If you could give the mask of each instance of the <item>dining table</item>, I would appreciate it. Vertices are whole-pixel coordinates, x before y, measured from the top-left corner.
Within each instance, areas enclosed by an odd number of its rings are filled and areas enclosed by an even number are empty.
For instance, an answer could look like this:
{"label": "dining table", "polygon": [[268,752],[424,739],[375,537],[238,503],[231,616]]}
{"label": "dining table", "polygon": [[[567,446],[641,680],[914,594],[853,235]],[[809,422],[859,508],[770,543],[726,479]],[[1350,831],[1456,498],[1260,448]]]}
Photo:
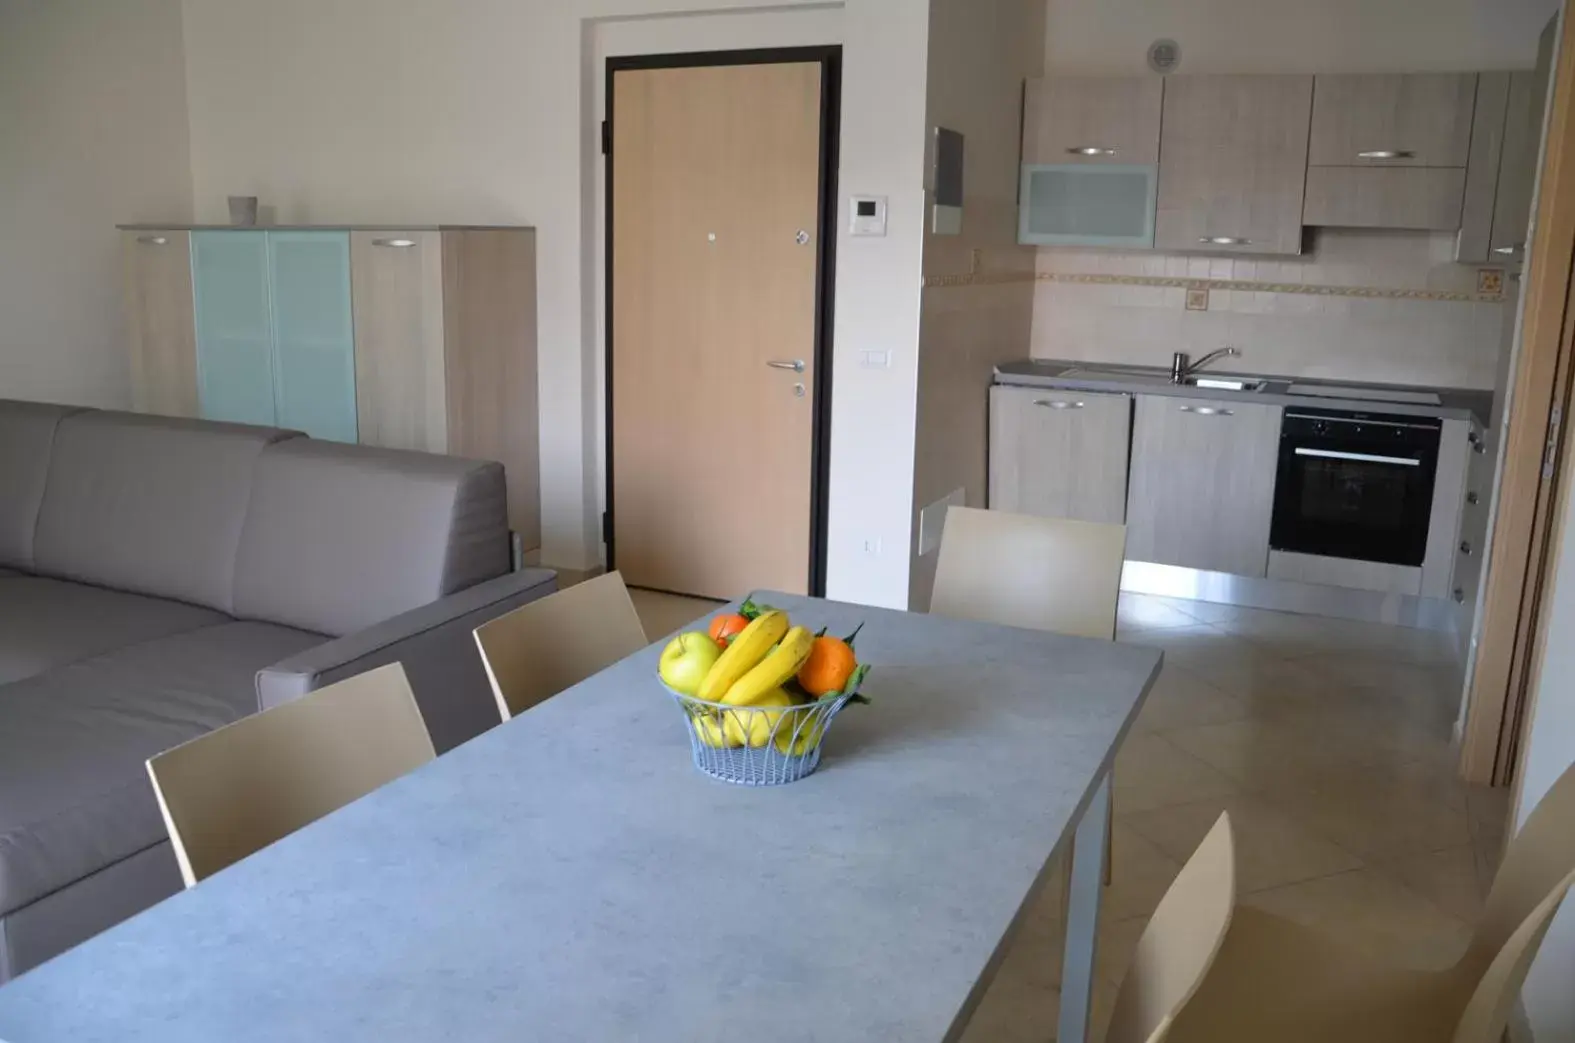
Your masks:
{"label": "dining table", "polygon": [[753,600],[787,610],[796,624],[856,638],[868,704],[850,704],[826,731],[819,770],[793,784],[753,788],[712,779],[694,768],[684,715],[656,677],[662,640],[0,988],[0,1039],[8,1043],[372,1043],[637,1040],[646,1043],[956,1040],[964,1030],[1061,855],[1072,854],[1058,1040],[1086,1039],[1115,757],[1161,668],[1161,653],[1143,647],[778,593],[756,593]]}

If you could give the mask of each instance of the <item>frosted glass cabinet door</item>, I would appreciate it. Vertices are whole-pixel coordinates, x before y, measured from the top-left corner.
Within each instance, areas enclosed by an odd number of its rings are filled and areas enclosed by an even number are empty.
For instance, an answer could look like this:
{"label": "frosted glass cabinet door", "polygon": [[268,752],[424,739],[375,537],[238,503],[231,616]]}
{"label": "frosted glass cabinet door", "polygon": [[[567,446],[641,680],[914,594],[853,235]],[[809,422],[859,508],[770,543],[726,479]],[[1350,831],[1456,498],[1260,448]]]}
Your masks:
{"label": "frosted glass cabinet door", "polygon": [[357,441],[354,346],[348,231],[287,231],[268,233],[268,256],[273,292],[275,393],[279,426],[303,431],[314,438],[352,443]]}
{"label": "frosted glass cabinet door", "polygon": [[202,418],[268,426],[276,423],[270,302],[266,234],[259,231],[194,231],[191,235],[191,257],[196,323],[198,403]]}

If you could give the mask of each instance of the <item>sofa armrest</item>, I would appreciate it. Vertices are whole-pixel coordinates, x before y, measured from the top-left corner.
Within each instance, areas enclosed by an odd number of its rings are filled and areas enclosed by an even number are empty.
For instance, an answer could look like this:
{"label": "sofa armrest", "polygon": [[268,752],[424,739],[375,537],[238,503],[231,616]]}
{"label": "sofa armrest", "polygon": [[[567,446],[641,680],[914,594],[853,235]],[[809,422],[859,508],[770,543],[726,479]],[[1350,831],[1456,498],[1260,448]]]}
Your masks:
{"label": "sofa armrest", "polygon": [[443,753],[499,723],[497,705],[473,638],[474,628],[523,604],[556,591],[556,572],[535,567],[492,579],[356,632],[310,649],[259,671],[256,681],[260,711],[300,697],[320,687],[394,661],[402,662],[436,750]]}

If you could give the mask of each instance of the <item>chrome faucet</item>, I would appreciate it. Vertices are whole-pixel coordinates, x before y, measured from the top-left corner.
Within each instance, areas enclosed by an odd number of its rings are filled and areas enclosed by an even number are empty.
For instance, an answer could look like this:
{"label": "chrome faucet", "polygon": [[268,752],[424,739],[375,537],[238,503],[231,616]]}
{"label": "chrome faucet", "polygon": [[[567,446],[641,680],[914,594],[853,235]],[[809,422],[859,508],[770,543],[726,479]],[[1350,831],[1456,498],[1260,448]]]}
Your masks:
{"label": "chrome faucet", "polygon": [[1221,357],[1239,357],[1241,352],[1231,345],[1208,353],[1195,362],[1190,362],[1187,354],[1183,352],[1174,352],[1170,377],[1172,384],[1181,384],[1191,375],[1200,370],[1214,360]]}

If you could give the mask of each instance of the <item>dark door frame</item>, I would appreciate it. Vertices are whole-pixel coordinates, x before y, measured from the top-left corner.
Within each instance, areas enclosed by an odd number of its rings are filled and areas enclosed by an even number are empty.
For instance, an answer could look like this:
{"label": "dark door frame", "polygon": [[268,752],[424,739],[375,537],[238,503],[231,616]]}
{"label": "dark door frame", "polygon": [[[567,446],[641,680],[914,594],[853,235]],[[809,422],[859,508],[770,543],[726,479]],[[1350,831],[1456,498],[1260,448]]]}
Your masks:
{"label": "dark door frame", "polygon": [[620,71],[713,66],[818,62],[821,67],[820,155],[814,367],[809,568],[807,590],[816,597],[825,593],[826,551],[830,451],[831,445],[832,331],[837,223],[837,186],[842,46],[838,44],[799,47],[609,57],[605,62],[605,115],[601,130],[605,189],[604,292],[605,454],[606,510],[601,523],[608,570],[615,569],[614,489],[613,268],[614,228],[612,130],[614,115],[614,76]]}

